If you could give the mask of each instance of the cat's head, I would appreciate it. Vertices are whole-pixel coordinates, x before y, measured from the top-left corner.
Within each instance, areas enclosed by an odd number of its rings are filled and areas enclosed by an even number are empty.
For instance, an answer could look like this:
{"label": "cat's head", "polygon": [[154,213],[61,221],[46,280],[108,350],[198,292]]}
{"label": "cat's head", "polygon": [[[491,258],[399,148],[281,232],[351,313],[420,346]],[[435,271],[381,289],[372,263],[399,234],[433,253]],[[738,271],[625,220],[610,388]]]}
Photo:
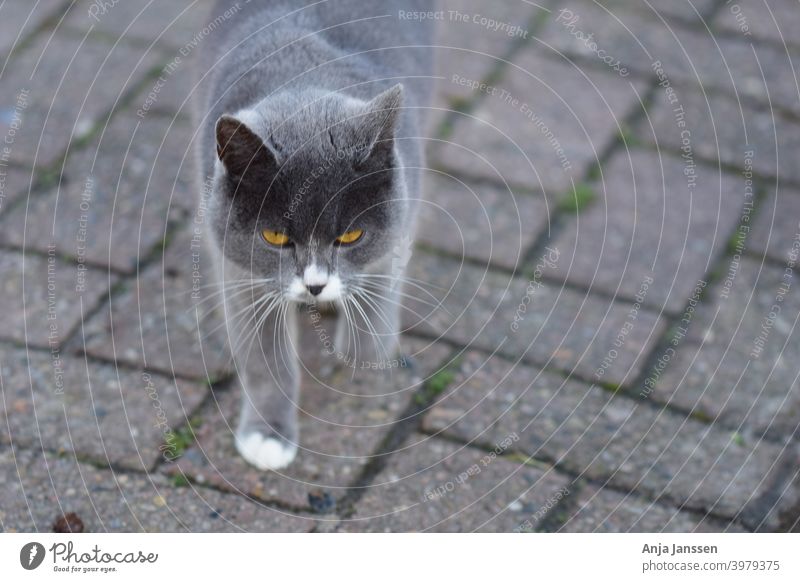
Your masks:
{"label": "cat's head", "polygon": [[395,138],[401,109],[402,88],[399,84],[367,102],[337,94],[306,94],[304,101],[287,94],[270,97],[252,109],[222,116],[216,123],[217,159],[210,215],[212,229],[225,258],[264,283],[267,290],[280,292],[284,299],[295,301],[320,300],[333,302],[343,297],[359,275],[387,258],[404,235],[406,196]]}

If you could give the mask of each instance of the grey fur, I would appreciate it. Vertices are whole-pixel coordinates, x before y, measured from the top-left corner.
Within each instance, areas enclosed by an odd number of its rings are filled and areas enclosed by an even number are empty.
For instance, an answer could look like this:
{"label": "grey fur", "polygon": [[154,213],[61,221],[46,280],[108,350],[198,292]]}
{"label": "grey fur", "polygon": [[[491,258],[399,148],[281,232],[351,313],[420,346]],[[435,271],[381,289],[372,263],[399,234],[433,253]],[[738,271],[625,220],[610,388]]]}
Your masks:
{"label": "grey fur", "polygon": [[[213,176],[213,190],[207,214],[215,274],[224,287],[226,319],[243,392],[236,444],[250,462],[265,469],[283,467],[284,461],[254,459],[243,450],[251,435],[278,441],[293,451],[299,440],[296,409],[300,374],[292,346],[296,344],[297,279],[318,272],[340,280],[349,319],[364,319],[353,329],[340,320],[335,347],[352,361],[375,361],[391,357],[396,348],[401,297],[402,268],[392,261],[394,251],[413,237],[423,158],[424,113],[431,84],[431,24],[397,18],[400,11],[431,10],[431,3],[420,0],[331,0],[323,2],[225,0],[216,5],[202,51],[196,121],[201,130],[198,153],[204,176]],[[285,232],[294,243],[284,248],[271,247],[260,236],[263,229]],[[348,246],[334,244],[336,237],[352,229],[363,229],[363,238]],[[227,9],[231,17],[219,18]]]}

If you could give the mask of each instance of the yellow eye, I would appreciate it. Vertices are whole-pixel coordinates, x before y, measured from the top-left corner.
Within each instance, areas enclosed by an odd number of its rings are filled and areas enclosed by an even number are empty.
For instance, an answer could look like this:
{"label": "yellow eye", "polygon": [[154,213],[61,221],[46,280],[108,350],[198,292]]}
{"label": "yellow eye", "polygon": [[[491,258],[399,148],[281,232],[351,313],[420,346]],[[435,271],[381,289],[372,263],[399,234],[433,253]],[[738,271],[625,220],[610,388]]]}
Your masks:
{"label": "yellow eye", "polygon": [[359,240],[362,236],[364,231],[361,229],[354,229],[356,230],[349,231],[343,234],[336,238],[336,242],[340,244],[351,244]]}
{"label": "yellow eye", "polygon": [[276,231],[266,229],[262,231],[262,236],[265,241],[272,245],[277,246],[283,246],[289,243],[289,237],[284,233]]}

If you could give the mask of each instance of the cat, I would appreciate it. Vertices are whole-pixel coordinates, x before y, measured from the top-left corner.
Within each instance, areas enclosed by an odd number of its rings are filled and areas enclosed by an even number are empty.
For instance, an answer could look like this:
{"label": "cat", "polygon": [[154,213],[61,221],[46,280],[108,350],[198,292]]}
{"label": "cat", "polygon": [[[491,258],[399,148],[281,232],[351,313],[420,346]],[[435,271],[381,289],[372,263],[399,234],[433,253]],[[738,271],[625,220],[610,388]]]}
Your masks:
{"label": "cat", "polygon": [[194,114],[199,133],[198,152],[203,177],[212,177],[206,215],[206,238],[216,280],[222,289],[224,312],[242,397],[235,437],[235,448],[248,463],[262,470],[279,470],[293,462],[299,446],[297,406],[300,377],[296,353],[298,312],[302,305],[333,305],[338,316],[334,345],[343,361],[384,362],[397,351],[404,266],[396,260],[398,247],[403,253],[413,236],[420,196],[425,118],[432,88],[432,23],[405,18],[403,13],[432,10],[430,0],[232,1],[219,1],[204,29]]}

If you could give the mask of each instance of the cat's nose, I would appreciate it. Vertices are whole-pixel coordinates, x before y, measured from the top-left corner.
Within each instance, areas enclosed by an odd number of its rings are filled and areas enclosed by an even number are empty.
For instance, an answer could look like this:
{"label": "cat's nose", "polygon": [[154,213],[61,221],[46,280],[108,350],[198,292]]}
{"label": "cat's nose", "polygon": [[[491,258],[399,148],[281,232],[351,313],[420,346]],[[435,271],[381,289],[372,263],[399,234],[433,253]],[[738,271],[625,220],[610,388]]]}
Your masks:
{"label": "cat's nose", "polygon": [[329,282],[329,278],[327,269],[318,267],[316,263],[313,263],[305,268],[303,275],[303,282],[309,292],[312,296],[318,296]]}

